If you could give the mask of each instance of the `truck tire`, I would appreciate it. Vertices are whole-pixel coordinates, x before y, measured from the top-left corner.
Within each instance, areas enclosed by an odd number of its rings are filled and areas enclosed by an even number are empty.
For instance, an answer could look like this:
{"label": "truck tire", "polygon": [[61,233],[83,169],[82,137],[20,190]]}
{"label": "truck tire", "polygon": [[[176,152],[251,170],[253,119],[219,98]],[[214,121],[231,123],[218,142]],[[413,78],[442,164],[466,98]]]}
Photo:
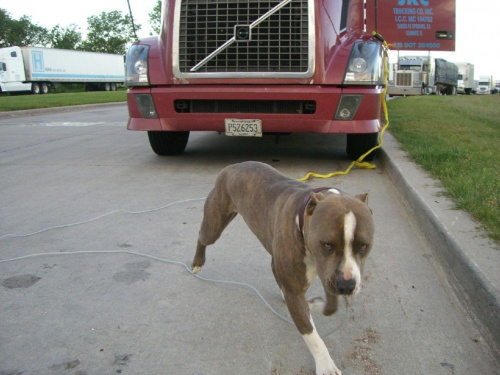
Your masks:
{"label": "truck tire", "polygon": [[148,136],[150,144],[152,149],[157,155],[164,156],[177,155],[183,153],[186,147],[188,140],[190,131],[148,131]]}
{"label": "truck tire", "polygon": [[41,83],[40,90],[40,94],[47,94],[49,91],[49,85],[46,83]]}
{"label": "truck tire", "polygon": [[111,88],[110,85],[110,83],[104,83],[102,86],[104,91],[105,91],[109,92]]}
{"label": "truck tire", "polygon": [[111,91],[116,91],[117,88],[116,83],[111,83],[110,86]]}
{"label": "truck tire", "polygon": [[[365,153],[374,147],[378,145],[379,133],[369,133],[367,134],[347,134],[347,144],[346,151],[348,155],[352,160],[356,160]],[[372,161],[376,154],[378,149],[370,153],[362,160],[367,161]]]}
{"label": "truck tire", "polygon": [[40,85],[37,83],[33,83],[32,86],[32,90],[31,88],[32,94],[40,94]]}

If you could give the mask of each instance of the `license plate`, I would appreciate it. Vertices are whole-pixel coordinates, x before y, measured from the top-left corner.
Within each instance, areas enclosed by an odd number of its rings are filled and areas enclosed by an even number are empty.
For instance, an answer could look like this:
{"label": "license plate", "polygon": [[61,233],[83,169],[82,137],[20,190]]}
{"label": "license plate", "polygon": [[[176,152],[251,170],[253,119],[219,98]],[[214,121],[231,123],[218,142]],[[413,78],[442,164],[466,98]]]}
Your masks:
{"label": "license plate", "polygon": [[241,136],[258,137],[262,137],[262,121],[255,119],[225,119],[225,132],[227,136]]}

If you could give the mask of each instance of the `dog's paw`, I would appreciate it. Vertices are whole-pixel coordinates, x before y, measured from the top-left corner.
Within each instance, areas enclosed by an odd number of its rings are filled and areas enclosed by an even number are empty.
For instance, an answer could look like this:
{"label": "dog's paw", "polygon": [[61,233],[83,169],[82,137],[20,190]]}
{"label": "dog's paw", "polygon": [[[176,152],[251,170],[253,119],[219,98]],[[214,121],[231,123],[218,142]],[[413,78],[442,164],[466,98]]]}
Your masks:
{"label": "dog's paw", "polygon": [[191,271],[193,274],[197,274],[202,268],[202,266],[193,266],[191,267]]}
{"label": "dog's paw", "polygon": [[341,371],[337,368],[335,364],[331,358],[327,358],[327,359],[320,363],[316,363],[316,375],[342,375]]}
{"label": "dog's paw", "polygon": [[319,297],[316,297],[309,300],[308,301],[309,307],[311,310],[321,314],[324,312],[325,306],[326,304],[323,298]]}

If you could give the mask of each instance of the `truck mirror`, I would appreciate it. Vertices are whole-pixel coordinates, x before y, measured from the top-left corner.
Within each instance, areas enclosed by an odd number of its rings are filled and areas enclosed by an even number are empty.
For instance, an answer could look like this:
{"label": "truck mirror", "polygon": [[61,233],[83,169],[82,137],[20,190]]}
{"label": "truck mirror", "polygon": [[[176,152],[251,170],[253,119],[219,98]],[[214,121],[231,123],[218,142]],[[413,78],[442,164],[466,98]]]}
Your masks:
{"label": "truck mirror", "polygon": [[7,68],[6,63],[1,63],[1,70],[3,71],[7,71]]}

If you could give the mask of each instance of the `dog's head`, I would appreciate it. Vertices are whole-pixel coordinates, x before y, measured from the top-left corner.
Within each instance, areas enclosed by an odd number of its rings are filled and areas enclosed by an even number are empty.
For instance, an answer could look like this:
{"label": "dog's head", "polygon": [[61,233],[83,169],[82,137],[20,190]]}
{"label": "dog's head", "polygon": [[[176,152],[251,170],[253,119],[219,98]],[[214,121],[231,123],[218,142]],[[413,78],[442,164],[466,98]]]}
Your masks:
{"label": "dog's head", "polygon": [[371,211],[368,206],[368,194],[353,197],[345,194],[334,194],[312,193],[304,214],[305,223],[304,228],[304,237],[306,247],[313,257],[318,275],[327,293],[339,295],[353,295],[360,291],[364,262],[372,247],[374,232],[374,225]]}

